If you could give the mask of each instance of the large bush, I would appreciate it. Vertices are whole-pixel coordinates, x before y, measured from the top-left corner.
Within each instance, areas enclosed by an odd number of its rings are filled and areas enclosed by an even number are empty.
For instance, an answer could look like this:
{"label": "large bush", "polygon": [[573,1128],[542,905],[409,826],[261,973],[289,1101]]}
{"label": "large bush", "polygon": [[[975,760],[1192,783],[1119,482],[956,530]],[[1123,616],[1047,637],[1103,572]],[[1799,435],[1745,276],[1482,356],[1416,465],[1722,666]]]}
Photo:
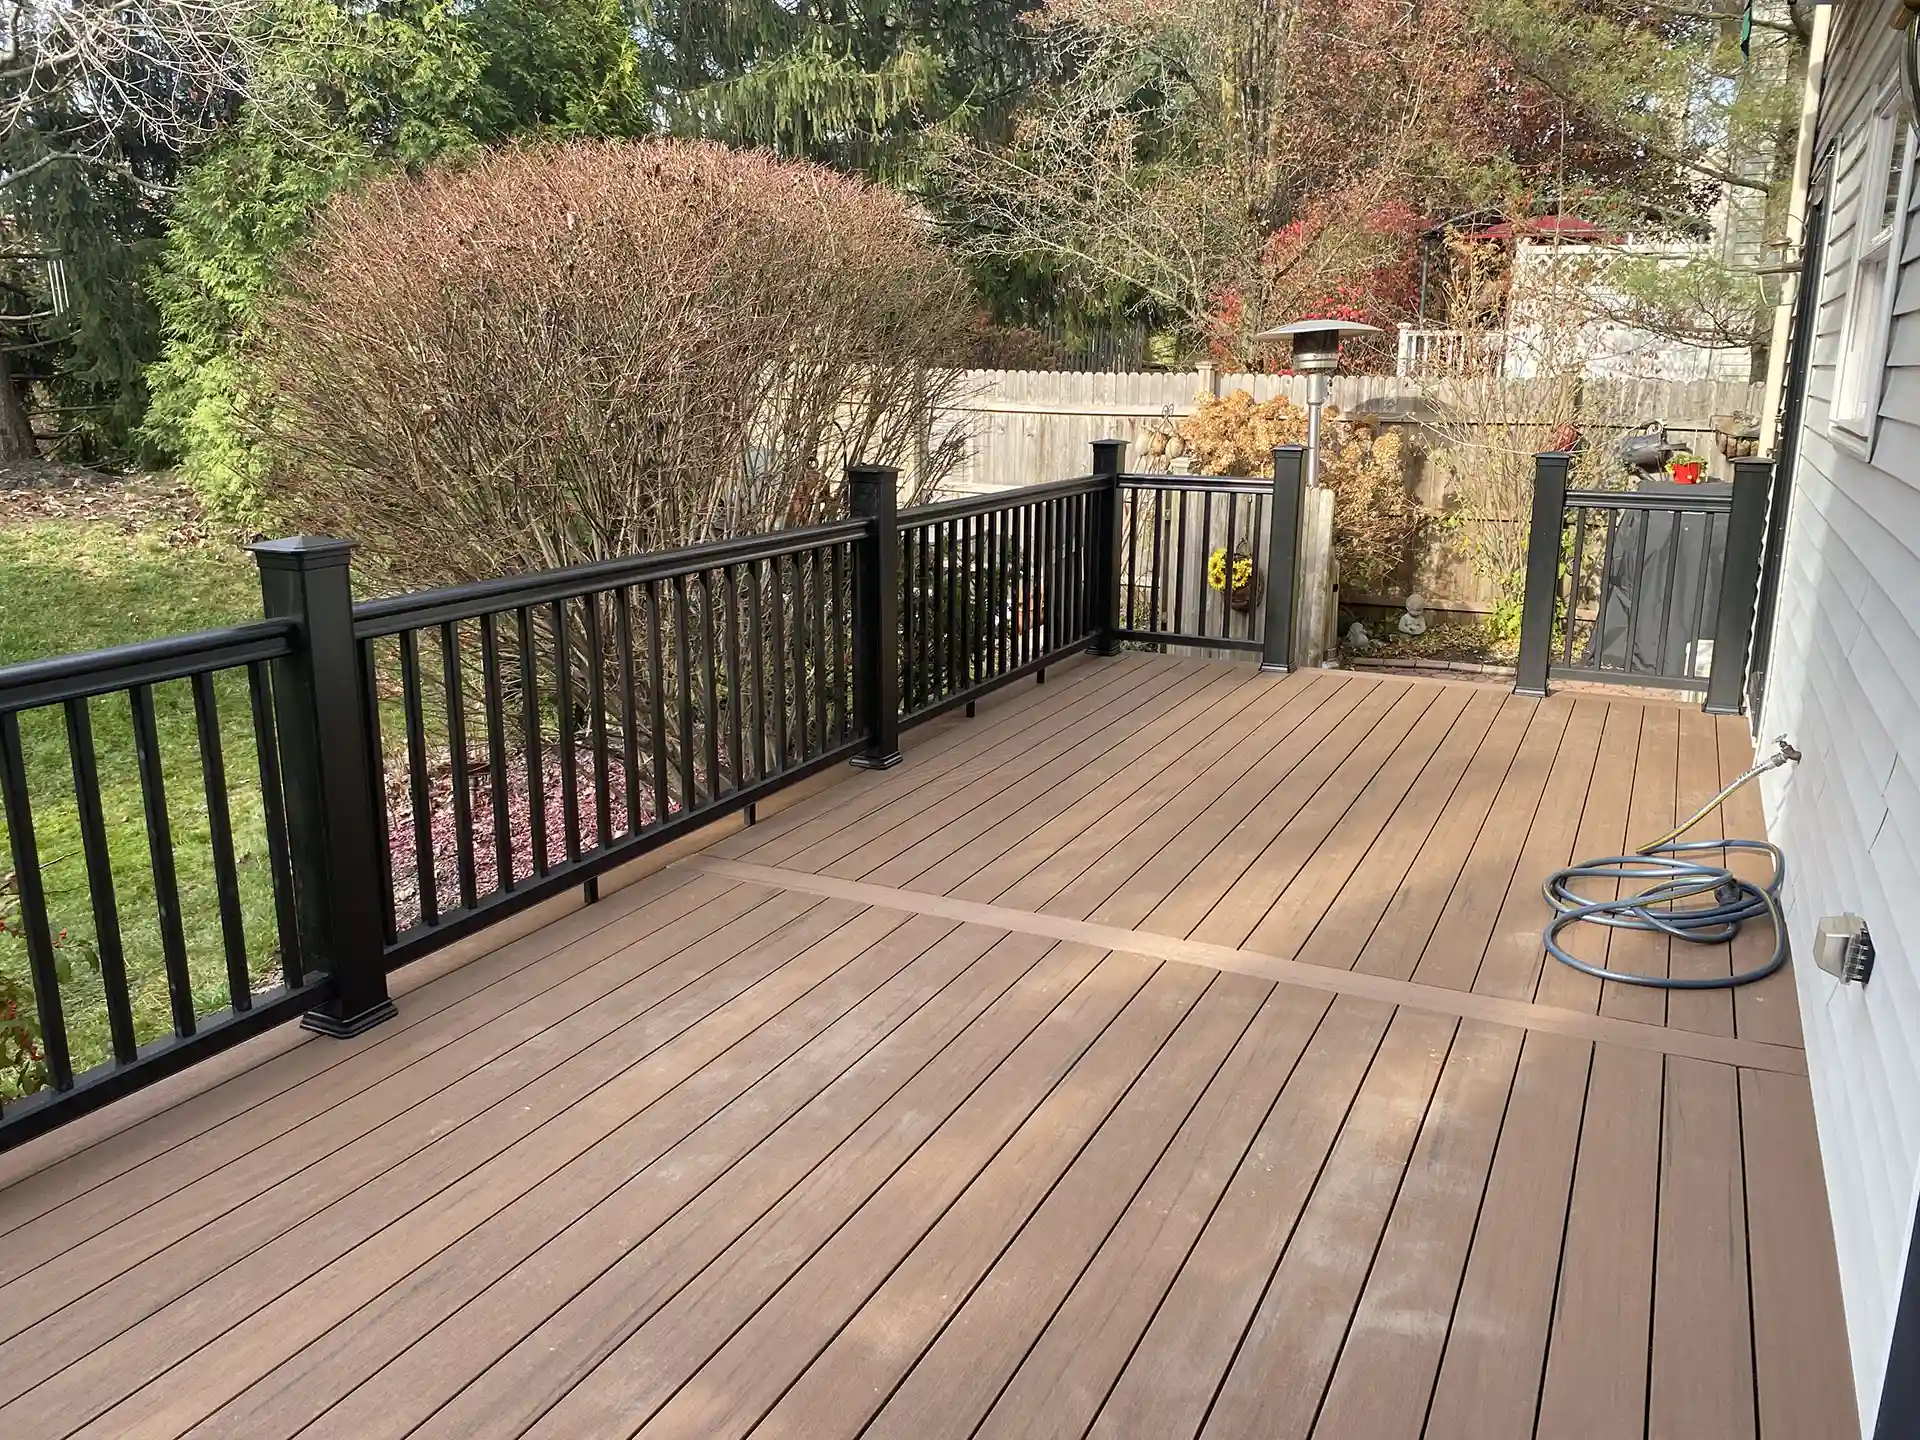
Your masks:
{"label": "large bush", "polygon": [[582,142],[497,151],[471,164],[384,179],[332,201],[265,317],[248,405],[277,521],[358,539],[387,584],[413,587],[639,552],[818,519],[837,509],[845,462],[911,463],[921,484],[934,482],[955,457],[922,450],[930,414],[961,381],[950,367],[972,325],[967,284],[898,196],[816,166],[694,142]]}

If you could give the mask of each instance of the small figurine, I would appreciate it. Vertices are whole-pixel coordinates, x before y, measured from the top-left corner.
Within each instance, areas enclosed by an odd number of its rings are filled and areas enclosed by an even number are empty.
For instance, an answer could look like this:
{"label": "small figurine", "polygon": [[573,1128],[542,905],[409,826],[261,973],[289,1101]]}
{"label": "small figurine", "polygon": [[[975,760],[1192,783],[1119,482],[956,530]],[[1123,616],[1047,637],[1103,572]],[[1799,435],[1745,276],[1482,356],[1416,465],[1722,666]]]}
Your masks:
{"label": "small figurine", "polygon": [[1356,652],[1364,652],[1371,648],[1371,638],[1364,624],[1356,619],[1346,633],[1346,645],[1349,650]]}
{"label": "small figurine", "polygon": [[1428,621],[1424,613],[1424,598],[1416,593],[1407,597],[1405,604],[1405,613],[1397,620],[1397,629],[1404,635],[1415,638],[1425,633],[1428,627]]}

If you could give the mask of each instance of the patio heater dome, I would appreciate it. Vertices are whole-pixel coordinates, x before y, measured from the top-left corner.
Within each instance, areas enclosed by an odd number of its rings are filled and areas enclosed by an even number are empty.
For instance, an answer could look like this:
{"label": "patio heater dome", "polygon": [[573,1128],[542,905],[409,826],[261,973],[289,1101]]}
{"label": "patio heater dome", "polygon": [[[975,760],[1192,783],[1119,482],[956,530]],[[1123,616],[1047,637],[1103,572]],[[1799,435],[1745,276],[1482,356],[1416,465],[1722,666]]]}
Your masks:
{"label": "patio heater dome", "polygon": [[1292,343],[1292,369],[1310,374],[1332,372],[1338,368],[1340,344],[1344,338],[1351,335],[1380,333],[1379,327],[1352,321],[1308,318],[1261,332],[1252,337],[1258,342],[1274,342],[1289,338]]}
{"label": "patio heater dome", "polygon": [[1305,474],[1308,487],[1318,486],[1320,472],[1322,410],[1330,398],[1332,374],[1338,369],[1341,340],[1346,336],[1379,332],[1377,327],[1362,323],[1325,318],[1308,318],[1260,332],[1253,338],[1258,342],[1291,341],[1291,364],[1294,371],[1307,377],[1306,403],[1308,426]]}

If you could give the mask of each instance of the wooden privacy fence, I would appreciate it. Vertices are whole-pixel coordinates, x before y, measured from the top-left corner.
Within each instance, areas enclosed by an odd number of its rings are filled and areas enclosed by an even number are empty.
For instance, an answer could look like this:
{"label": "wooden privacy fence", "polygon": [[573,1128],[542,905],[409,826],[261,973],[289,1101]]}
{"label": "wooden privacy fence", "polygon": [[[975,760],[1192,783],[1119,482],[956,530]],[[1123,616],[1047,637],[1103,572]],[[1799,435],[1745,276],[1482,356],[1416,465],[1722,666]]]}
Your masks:
{"label": "wooden privacy fence", "polygon": [[[1277,453],[1273,483],[1184,478],[1178,492],[1126,471],[1122,444],[1098,446],[1090,475],[900,512],[895,470],[852,466],[845,521],[359,604],[351,601],[350,543],[307,537],[255,545],[266,617],[246,625],[0,669],[0,798],[17,911],[0,940],[25,945],[31,1015],[7,1017],[44,1064],[44,1082],[0,1093],[0,1150],[291,1018],[327,1035],[354,1036],[393,1014],[388,971],[575,886],[593,901],[601,873],[839,762],[880,769],[899,761],[901,731],[1083,649],[1111,656],[1127,641],[1252,651],[1275,670],[1292,664],[1303,467],[1298,446]],[[114,852],[101,802],[95,720],[127,709],[136,768],[147,844],[138,872]],[[155,692],[184,685],[197,722],[197,799],[170,788],[154,714]],[[186,911],[208,902],[224,957],[225,992],[216,1006],[194,990]],[[180,883],[175,853],[189,834],[211,847],[212,896]],[[1248,560],[1245,594],[1206,590],[1209,546]],[[103,1007],[110,1044],[89,1056],[72,1044],[82,1006]],[[122,942],[134,908],[157,912],[157,957]],[[48,859],[38,835],[77,818],[82,854]],[[97,974],[76,977],[62,957],[69,931],[90,934]],[[235,843],[235,802],[260,813],[261,853]],[[167,997],[165,1021],[143,1022],[133,1000],[156,984]],[[249,926],[239,897],[265,883],[268,923]],[[47,883],[77,857],[85,886]]]}
{"label": "wooden privacy fence", "polygon": [[1773,471],[1769,459],[1736,459],[1732,484],[1647,481],[1634,490],[1569,490],[1572,455],[1550,452],[1536,458],[1516,692],[1545,696],[1552,678],[1590,680],[1700,692],[1709,713],[1738,714],[1742,709],[1759,581],[1762,535]]}
{"label": "wooden privacy fence", "polygon": [[[1304,405],[1305,380],[1295,376],[1222,372],[1204,367],[1180,372],[969,371],[959,401],[938,416],[930,444],[955,438],[967,457],[944,483],[954,493],[981,494],[1027,483],[1030,476],[1065,473],[1079,466],[1088,445],[1102,438],[1124,438],[1135,456],[1145,456],[1148,437],[1191,414],[1203,396],[1245,389],[1259,402],[1282,396]],[[1607,379],[1588,382],[1583,408],[1596,418],[1587,428],[1599,444],[1651,417],[1666,420],[1673,443],[1707,456],[1712,477],[1728,477],[1731,463],[1718,452],[1716,417],[1759,413],[1763,387],[1726,382]],[[1524,516],[1510,520],[1459,513],[1444,467],[1426,463],[1423,450],[1447,448],[1423,423],[1437,405],[1458,397],[1459,384],[1446,379],[1340,375],[1334,378],[1332,403],[1345,414],[1370,413],[1382,427],[1409,437],[1428,435],[1429,444],[1408,446],[1406,481],[1411,500],[1429,513],[1453,515],[1462,526],[1524,524]],[[1476,570],[1471,552],[1447,526],[1433,526],[1398,578],[1373,599],[1394,602],[1417,589],[1435,609],[1491,610],[1497,594],[1491,580]],[[1484,402],[1487,381],[1475,381],[1477,400]],[[1515,394],[1529,394],[1528,382],[1515,382]]]}
{"label": "wooden privacy fence", "polygon": [[[1246,389],[1260,403],[1283,395],[1304,407],[1305,377],[1220,371],[1205,368],[1174,372],[1096,372],[979,370],[967,371],[960,399],[939,416],[940,435],[956,432],[964,438],[967,457],[950,483],[961,492],[976,493],[1025,484],[1032,476],[1067,473],[1078,467],[1090,443],[1103,438],[1126,439],[1137,456],[1152,428],[1191,414],[1202,396]],[[1588,382],[1584,408],[1606,421],[1589,429],[1624,431],[1649,418],[1666,421],[1675,443],[1711,456],[1717,416],[1759,413],[1762,386],[1719,381],[1606,380]],[[1332,403],[1344,413],[1373,410],[1406,417],[1423,406],[1448,402],[1453,381],[1424,382],[1393,376],[1334,376]],[[1413,427],[1415,418],[1388,418],[1384,424]]]}

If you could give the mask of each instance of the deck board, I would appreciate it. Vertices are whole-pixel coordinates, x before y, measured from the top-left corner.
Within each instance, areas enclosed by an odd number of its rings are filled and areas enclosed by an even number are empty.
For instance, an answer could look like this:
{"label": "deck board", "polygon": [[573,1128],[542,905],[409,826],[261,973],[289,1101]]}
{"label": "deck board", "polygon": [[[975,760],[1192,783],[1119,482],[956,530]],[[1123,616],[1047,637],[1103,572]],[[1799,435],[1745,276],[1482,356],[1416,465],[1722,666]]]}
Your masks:
{"label": "deck board", "polygon": [[[88,1144],[14,1156],[0,1198],[0,1433],[27,1437],[780,1436],[1003,1437],[1828,1436],[1854,1433],[1837,1285],[1789,974],[1737,995],[1664,996],[1542,963],[1540,879],[1573,856],[1609,852],[1673,824],[1751,761],[1741,724],[1654,700],[1524,699],[1486,688],[1314,671],[1273,677],[1244,666],[1140,655],[1076,663],[908,734],[905,765],[822,787],[693,856],[442,973],[401,998],[401,1019],[353,1042],[280,1045]],[[1572,942],[1590,959],[1704,975],[1755,962],[1752,930],[1730,949],[1587,931]],[[1699,834],[1757,834],[1750,791]]]}

